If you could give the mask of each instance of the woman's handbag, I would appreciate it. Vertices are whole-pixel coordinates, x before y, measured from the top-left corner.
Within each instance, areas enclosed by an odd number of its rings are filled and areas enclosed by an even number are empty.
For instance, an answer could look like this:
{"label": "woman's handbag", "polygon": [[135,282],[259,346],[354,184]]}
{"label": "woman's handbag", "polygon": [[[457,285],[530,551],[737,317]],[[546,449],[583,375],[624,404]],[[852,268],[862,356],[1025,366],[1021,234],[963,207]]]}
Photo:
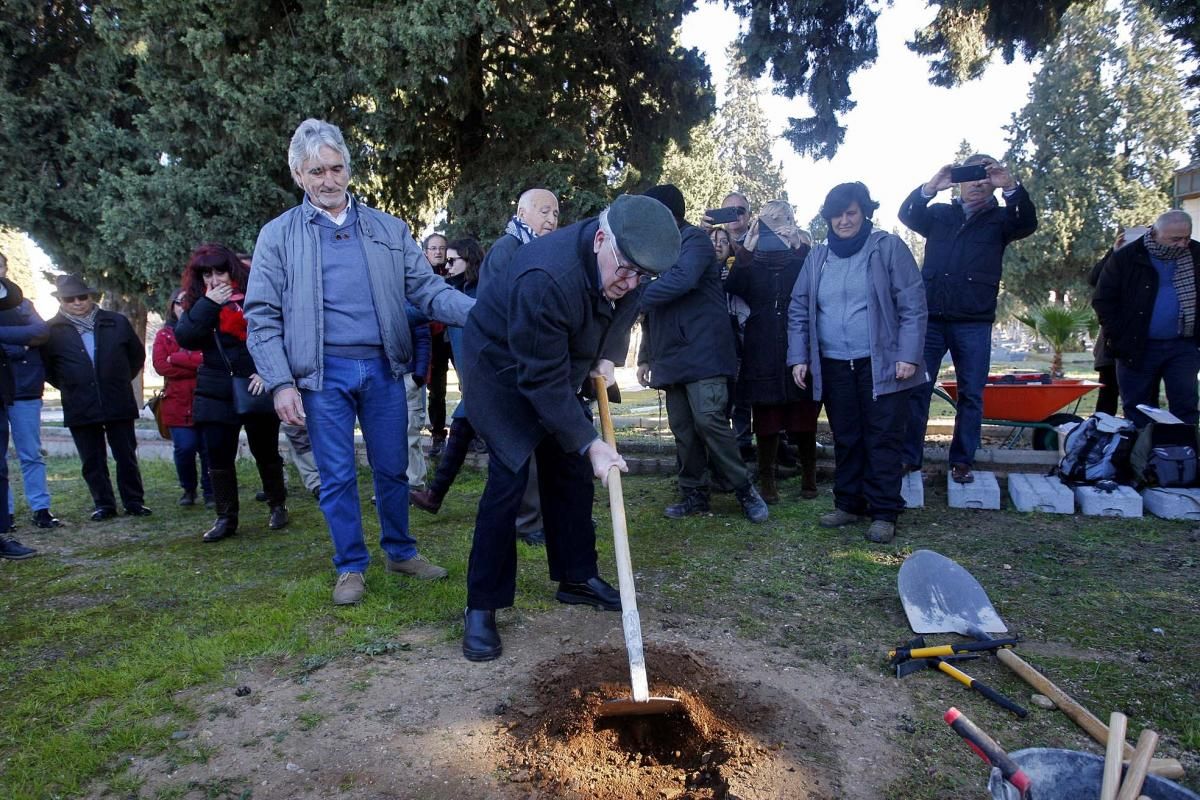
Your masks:
{"label": "woman's handbag", "polygon": [[266,391],[256,395],[251,393],[249,386],[250,378],[235,375],[229,360],[220,341],[219,332],[214,331],[214,338],[218,349],[230,373],[233,401],[235,412],[239,415],[262,414],[275,414],[273,396]]}
{"label": "woman's handbag", "polygon": [[170,430],[165,424],[163,419],[162,406],[164,398],[164,390],[157,390],[145,403],[144,407],[150,411],[154,418],[161,438],[165,440],[171,440]]}

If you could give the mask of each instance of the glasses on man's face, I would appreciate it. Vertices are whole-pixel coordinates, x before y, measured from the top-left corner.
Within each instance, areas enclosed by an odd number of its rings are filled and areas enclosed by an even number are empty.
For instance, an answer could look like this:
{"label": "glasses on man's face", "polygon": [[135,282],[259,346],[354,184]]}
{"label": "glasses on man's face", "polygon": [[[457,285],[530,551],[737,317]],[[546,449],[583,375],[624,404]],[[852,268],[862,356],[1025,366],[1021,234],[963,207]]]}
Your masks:
{"label": "glasses on man's face", "polygon": [[621,279],[638,278],[654,278],[656,274],[633,264],[622,264],[613,243],[613,239],[609,238],[608,241],[613,259],[616,264],[616,276]]}
{"label": "glasses on man's face", "polygon": [[88,294],[81,294],[83,295],[70,296],[61,298],[63,303],[69,303],[82,302],[88,300],[91,296]]}

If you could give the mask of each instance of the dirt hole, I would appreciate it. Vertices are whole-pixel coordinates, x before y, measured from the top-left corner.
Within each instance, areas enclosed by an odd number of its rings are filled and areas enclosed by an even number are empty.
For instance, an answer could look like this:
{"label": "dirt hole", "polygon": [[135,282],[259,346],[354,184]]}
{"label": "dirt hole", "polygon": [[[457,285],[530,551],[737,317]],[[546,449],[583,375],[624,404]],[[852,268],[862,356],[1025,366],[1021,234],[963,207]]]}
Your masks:
{"label": "dirt hole", "polygon": [[[683,712],[665,715],[602,717],[598,711],[607,700],[631,698],[625,650],[600,649],[557,657],[539,666],[533,694],[510,707],[497,708],[507,732],[505,748],[509,781],[533,783],[549,797],[603,797],[619,800],[658,799],[733,800],[752,786],[754,795],[802,798],[829,798],[833,783],[812,764],[798,768],[780,742],[772,742],[767,734],[775,711],[757,699],[754,689],[722,676],[692,653],[646,650],[651,695],[678,698]],[[817,730],[790,731],[817,741]]]}

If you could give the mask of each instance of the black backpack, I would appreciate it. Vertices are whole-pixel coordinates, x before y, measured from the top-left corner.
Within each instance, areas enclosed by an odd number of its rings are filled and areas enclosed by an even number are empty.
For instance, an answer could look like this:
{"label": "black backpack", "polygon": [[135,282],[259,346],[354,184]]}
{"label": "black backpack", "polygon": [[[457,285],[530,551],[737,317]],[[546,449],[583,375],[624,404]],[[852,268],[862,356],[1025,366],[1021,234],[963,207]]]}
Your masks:
{"label": "black backpack", "polygon": [[1198,445],[1195,426],[1184,424],[1157,423],[1151,420],[1139,432],[1130,454],[1130,463],[1134,478],[1140,487],[1159,488],[1196,486],[1199,464],[1197,455]]}
{"label": "black backpack", "polygon": [[1136,435],[1136,428],[1132,422],[1099,412],[1078,425],[1068,433],[1064,442],[1064,454],[1055,471],[1064,483],[1070,485],[1093,484],[1102,481],[1121,483],[1131,483],[1134,477],[1130,464],[1130,456]]}

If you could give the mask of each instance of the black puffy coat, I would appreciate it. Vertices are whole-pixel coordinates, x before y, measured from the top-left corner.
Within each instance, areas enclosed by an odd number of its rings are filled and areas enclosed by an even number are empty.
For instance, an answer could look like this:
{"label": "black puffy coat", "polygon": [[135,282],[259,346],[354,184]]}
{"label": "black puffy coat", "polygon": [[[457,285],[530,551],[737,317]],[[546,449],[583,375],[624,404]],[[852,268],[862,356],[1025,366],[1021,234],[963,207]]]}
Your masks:
{"label": "black puffy coat", "polygon": [[64,423],[67,427],[137,419],[141,405],[134,396],[132,382],[145,363],[145,348],[126,316],[99,308],[94,322],[95,362],[90,358],[78,331],[62,312],[49,319],[50,339],[41,347],[47,381],[61,391]]}
{"label": "black puffy coat", "polygon": [[737,244],[735,263],[725,282],[725,291],[743,299],[751,311],[745,325],[742,361],[736,389],[737,402],[744,405],[776,405],[812,399],[811,382],[807,391],[797,387],[787,364],[788,334],[788,312],[793,288],[810,248],[806,245],[785,251],[769,252],[751,252]]}
{"label": "black puffy coat", "polygon": [[709,236],[698,227],[685,224],[681,226],[681,249],[678,263],[661,274],[641,291],[639,308],[645,315],[644,334],[638,360],[651,366],[650,384],[656,388],[691,383],[707,378],[732,377],[736,374],[735,336],[729,323],[725,293],[721,287],[719,263]]}
{"label": "black puffy coat", "polygon": [[[237,425],[241,420],[233,405],[233,387],[230,369],[217,346],[214,334],[218,329],[222,306],[206,297],[201,297],[180,317],[175,327],[175,338],[182,348],[203,352],[203,362],[197,371],[197,380],[193,403],[193,418],[196,423],[211,422]],[[234,374],[240,377],[249,377],[256,372],[255,365],[244,340],[227,332],[220,332],[220,342]],[[235,309],[239,306],[230,300],[224,305]]]}

